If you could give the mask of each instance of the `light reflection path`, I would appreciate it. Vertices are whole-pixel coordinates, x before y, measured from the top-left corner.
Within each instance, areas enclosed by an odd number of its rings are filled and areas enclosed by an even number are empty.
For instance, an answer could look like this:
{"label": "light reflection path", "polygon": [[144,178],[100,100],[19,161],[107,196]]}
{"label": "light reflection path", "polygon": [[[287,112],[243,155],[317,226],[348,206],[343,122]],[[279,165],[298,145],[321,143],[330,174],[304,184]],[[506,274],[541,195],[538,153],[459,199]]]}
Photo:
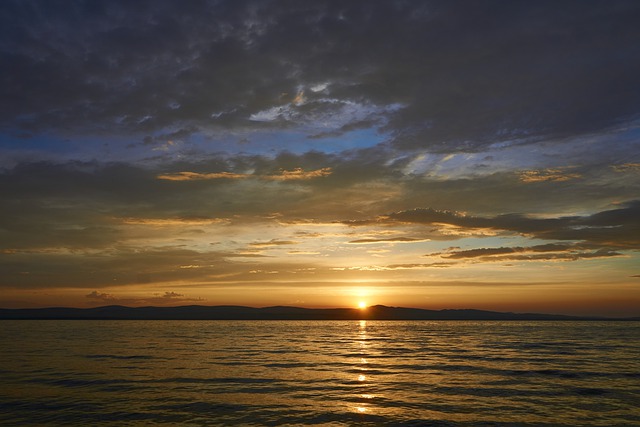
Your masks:
{"label": "light reflection path", "polygon": [[370,402],[365,402],[374,398],[373,394],[367,392],[371,387],[371,375],[367,376],[368,366],[367,358],[368,354],[367,331],[367,320],[360,320],[359,323],[357,342],[359,346],[360,360],[357,370],[361,372],[358,375],[357,380],[360,384],[359,387],[361,387],[359,395],[361,400],[355,408],[355,412],[362,414],[371,414],[373,408]]}

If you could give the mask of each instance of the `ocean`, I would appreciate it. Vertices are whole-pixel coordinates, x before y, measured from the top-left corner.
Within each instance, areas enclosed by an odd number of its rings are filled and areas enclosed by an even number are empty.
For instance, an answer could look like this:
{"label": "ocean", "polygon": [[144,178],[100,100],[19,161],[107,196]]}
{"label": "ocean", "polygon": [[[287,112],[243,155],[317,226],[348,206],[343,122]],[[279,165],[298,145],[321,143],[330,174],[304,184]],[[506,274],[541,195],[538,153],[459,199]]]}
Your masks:
{"label": "ocean", "polygon": [[305,425],[356,426],[640,426],[640,322],[546,321],[228,321],[0,320],[0,425],[166,426],[301,426]]}

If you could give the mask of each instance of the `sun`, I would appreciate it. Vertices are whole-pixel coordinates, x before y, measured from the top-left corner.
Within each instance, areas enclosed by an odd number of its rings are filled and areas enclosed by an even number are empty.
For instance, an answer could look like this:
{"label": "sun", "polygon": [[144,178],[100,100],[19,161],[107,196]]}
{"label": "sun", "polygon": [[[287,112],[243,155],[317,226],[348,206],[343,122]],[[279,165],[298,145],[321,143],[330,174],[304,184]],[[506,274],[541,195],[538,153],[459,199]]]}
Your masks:
{"label": "sun", "polygon": [[364,301],[359,301],[358,303],[358,307],[359,309],[363,309],[367,308],[367,303]]}

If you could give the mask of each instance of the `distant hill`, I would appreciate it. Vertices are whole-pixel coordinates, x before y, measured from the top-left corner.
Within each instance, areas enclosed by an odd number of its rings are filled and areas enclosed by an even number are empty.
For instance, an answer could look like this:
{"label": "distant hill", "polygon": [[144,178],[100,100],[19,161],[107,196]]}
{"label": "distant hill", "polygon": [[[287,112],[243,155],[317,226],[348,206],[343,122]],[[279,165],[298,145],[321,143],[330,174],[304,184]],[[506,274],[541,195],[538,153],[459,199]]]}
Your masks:
{"label": "distant hill", "polygon": [[173,307],[129,307],[112,305],[87,309],[58,307],[29,309],[0,309],[0,319],[79,319],[150,320],[640,320],[640,318],[618,319],[527,313],[496,312],[470,309],[458,309],[430,310],[413,308],[391,307],[380,305],[372,306],[365,309],[345,308],[317,309],[283,306],[257,308],[241,306],[201,306],[197,305]]}

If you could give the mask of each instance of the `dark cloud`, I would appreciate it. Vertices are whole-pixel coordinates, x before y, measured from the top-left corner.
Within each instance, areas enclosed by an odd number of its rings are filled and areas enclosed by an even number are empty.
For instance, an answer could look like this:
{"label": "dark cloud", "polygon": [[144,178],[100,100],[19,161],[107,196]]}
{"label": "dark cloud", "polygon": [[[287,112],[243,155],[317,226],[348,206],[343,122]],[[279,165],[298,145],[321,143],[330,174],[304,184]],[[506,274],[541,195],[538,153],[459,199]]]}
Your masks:
{"label": "dark cloud", "polygon": [[[551,240],[568,240],[581,241],[621,249],[640,249],[640,226],[637,219],[640,215],[640,201],[632,201],[620,208],[608,210],[585,216],[571,216],[551,218],[540,218],[519,214],[506,214],[490,217],[467,215],[460,212],[423,208],[397,212],[372,220],[350,221],[346,223],[354,226],[378,224],[419,224],[433,226],[443,225],[469,229],[486,229],[511,232],[535,238]],[[497,248],[495,249],[479,249],[475,251],[493,251],[497,253],[513,250],[509,248]],[[546,245],[536,248],[537,251],[547,251],[550,247]]]}
{"label": "dark cloud", "polygon": [[95,290],[84,296],[89,299],[94,299],[102,301],[112,301],[117,299],[117,298],[110,294],[96,291]]}
{"label": "dark cloud", "polygon": [[411,269],[434,268],[446,268],[450,267],[454,265],[454,263],[435,262],[437,263],[423,263],[401,264],[392,264],[385,266],[386,269],[395,270]]}
{"label": "dark cloud", "polygon": [[0,128],[17,134],[53,130],[60,133],[136,133],[152,144],[158,135],[186,138],[191,133],[217,129],[310,127],[309,136],[335,135],[361,128],[378,127],[396,147],[437,151],[477,150],[491,142],[598,131],[639,116],[640,83],[637,78],[640,67],[640,5],[635,1],[492,1],[400,2],[378,1],[222,1],[218,2],[116,1],[73,2],[9,0],[0,5]]}
{"label": "dark cloud", "polygon": [[449,259],[478,259],[484,262],[489,261],[540,261],[563,260],[575,261],[580,259],[601,258],[620,256],[623,254],[607,248],[600,248],[596,250],[588,250],[594,245],[568,244],[545,244],[526,247],[511,247],[483,248],[451,252],[440,255],[444,258]]}
{"label": "dark cloud", "polygon": [[185,295],[176,292],[170,291],[172,292],[165,292],[164,295],[161,296],[164,298],[169,298],[171,299],[183,297]]}
{"label": "dark cloud", "polygon": [[85,296],[86,298],[98,303],[104,303],[124,305],[131,305],[136,306],[148,304],[160,305],[181,303],[188,302],[202,302],[206,300],[202,298],[194,298],[188,297],[183,294],[172,291],[165,291],[163,295],[158,294],[154,294],[154,296],[139,298],[124,298],[94,290]]}

